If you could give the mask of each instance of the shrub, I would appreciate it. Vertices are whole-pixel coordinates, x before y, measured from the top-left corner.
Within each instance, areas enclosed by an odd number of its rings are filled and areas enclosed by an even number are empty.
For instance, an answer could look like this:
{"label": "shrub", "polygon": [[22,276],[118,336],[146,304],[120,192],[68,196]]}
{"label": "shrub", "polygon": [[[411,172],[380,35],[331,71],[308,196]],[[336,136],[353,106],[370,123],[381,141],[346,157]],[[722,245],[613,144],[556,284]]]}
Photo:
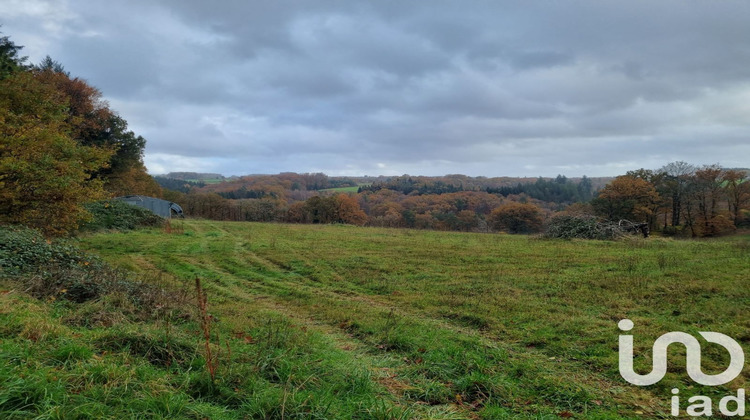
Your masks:
{"label": "shrub", "polygon": [[715,237],[735,232],[736,228],[734,224],[726,214],[720,214],[707,220],[703,219],[696,222],[695,226],[695,230],[700,237]]}
{"label": "shrub", "polygon": [[494,229],[504,231],[515,234],[536,233],[541,231],[543,226],[543,220],[541,211],[536,205],[525,203],[512,203],[503,205],[492,211],[490,218],[492,225]]}
{"label": "shrub", "polygon": [[39,268],[45,266],[72,267],[87,261],[87,256],[78,249],[63,242],[53,242],[46,240],[40,231],[20,226],[0,226],[0,269],[0,276],[16,275],[26,273],[37,272]]}
{"label": "shrub", "polygon": [[[166,313],[171,312],[176,316],[182,316],[184,311],[180,308],[187,297],[174,289],[161,284],[143,283],[124,271],[113,268],[97,257],[84,252],[64,241],[48,241],[42,236],[41,232],[24,227],[0,226],[0,277],[20,285],[24,291],[37,298],[51,300],[63,299],[75,303],[82,303],[100,299],[106,296],[119,296],[119,306],[123,308],[127,307],[127,316],[132,319],[144,319],[152,316],[158,312]],[[107,308],[117,310],[122,308]]]}
{"label": "shrub", "polygon": [[159,226],[164,223],[164,219],[147,209],[129,204],[119,200],[105,200],[96,202],[88,203],[85,206],[86,210],[92,215],[92,220],[82,226],[81,230],[92,231],[107,229],[122,230],[122,231],[131,230],[141,227],[148,227]]}
{"label": "shrub", "polygon": [[582,215],[560,215],[552,218],[547,225],[543,236],[548,238],[571,239],[575,238],[584,239],[611,240],[622,237],[625,233],[623,229],[615,223],[606,221],[601,221],[594,216]]}

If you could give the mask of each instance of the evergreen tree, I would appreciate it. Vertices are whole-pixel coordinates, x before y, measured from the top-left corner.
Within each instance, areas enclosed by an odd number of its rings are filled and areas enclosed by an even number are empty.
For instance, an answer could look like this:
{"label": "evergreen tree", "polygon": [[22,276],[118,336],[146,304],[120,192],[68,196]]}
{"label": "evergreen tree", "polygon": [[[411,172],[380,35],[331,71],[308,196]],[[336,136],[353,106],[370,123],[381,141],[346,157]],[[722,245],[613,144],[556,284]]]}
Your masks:
{"label": "evergreen tree", "polygon": [[10,40],[8,36],[0,37],[0,80],[3,79],[16,72],[28,69],[28,67],[25,63],[28,58],[19,56],[19,51],[24,47],[16,45]]}

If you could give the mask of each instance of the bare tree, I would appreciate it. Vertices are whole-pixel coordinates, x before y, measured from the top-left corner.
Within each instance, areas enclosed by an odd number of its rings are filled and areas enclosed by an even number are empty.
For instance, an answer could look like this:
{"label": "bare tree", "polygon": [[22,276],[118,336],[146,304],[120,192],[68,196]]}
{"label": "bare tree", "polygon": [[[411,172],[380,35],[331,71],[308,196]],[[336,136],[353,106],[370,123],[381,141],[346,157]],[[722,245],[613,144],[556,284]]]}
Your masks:
{"label": "bare tree", "polygon": [[666,165],[658,171],[667,174],[664,183],[665,189],[670,196],[671,200],[672,213],[671,222],[671,226],[680,226],[682,220],[686,197],[692,177],[696,170],[695,166],[683,161],[676,161]]}

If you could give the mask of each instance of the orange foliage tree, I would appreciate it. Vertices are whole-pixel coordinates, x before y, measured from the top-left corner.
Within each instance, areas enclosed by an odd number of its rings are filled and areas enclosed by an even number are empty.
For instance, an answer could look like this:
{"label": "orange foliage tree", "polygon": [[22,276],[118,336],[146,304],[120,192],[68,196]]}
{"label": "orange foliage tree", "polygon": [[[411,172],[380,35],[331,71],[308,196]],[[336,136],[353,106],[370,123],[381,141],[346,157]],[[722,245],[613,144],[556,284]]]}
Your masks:
{"label": "orange foliage tree", "polygon": [[747,177],[747,173],[743,171],[733,170],[726,170],[723,175],[723,186],[726,193],[727,205],[729,211],[734,225],[737,226],[742,222],[742,215],[741,211],[750,200],[750,182]]}
{"label": "orange foliage tree", "polygon": [[339,195],[329,197],[317,196],[312,197],[304,202],[298,202],[290,205],[286,214],[286,220],[295,223],[318,223],[322,224],[335,223],[340,223],[357,225],[362,226],[368,222],[368,217],[360,207],[358,200],[354,197],[346,194],[337,194]]}
{"label": "orange foliage tree", "polygon": [[729,212],[722,207],[723,198],[726,197],[724,186],[726,182],[724,169],[717,165],[707,165],[695,171],[689,193],[688,218],[689,226],[694,236],[713,236],[729,232],[734,230],[734,225],[730,219]]}
{"label": "orange foliage tree", "polygon": [[543,225],[543,216],[541,211],[537,206],[527,203],[512,202],[507,204],[502,205],[494,210],[490,215],[490,220],[494,229],[497,230],[515,234],[524,234],[541,232]]}
{"label": "orange foliage tree", "polygon": [[111,150],[111,155],[107,164],[93,173],[93,177],[102,180],[105,188],[112,196],[138,194],[161,196],[161,189],[154,179],[147,174],[143,161],[143,152],[146,140],[128,130],[127,122],[114,111],[110,109],[108,103],[102,99],[101,91],[79,78],[71,78],[66,72],[48,69],[35,71],[35,77],[44,84],[55,87],[68,104],[65,120],[70,130],[70,136],[82,145]]}
{"label": "orange foliage tree", "polygon": [[592,203],[597,214],[610,220],[616,221],[623,219],[634,221],[645,221],[650,219],[654,212],[655,204],[661,199],[653,185],[642,178],[625,175],[616,178],[602,189],[598,196]]}
{"label": "orange foliage tree", "polygon": [[364,211],[361,210],[359,203],[355,197],[345,194],[339,194],[334,197],[334,210],[335,212],[334,221],[340,223],[351,224],[361,226],[367,223],[368,218]]}
{"label": "orange foliage tree", "polygon": [[106,166],[112,154],[112,150],[81,145],[71,137],[72,128],[67,120],[68,101],[66,97],[52,85],[45,83],[31,72],[18,72],[0,81],[0,222],[18,223],[42,229],[47,235],[63,235],[75,229],[89,215],[81,205],[85,202],[99,199],[104,197],[101,180],[90,180],[93,173]]}

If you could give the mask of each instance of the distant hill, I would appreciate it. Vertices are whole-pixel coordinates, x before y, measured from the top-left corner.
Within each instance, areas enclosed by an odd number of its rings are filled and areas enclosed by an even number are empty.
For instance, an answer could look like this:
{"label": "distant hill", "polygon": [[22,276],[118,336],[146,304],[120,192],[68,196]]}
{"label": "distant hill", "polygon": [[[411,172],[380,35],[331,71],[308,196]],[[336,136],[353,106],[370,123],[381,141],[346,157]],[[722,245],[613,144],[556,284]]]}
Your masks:
{"label": "distant hill", "polygon": [[745,172],[746,174],[750,175],[750,168],[724,168],[728,170],[729,170]]}
{"label": "distant hill", "polygon": [[226,178],[222,175],[217,173],[210,173],[188,172],[171,172],[165,175],[158,175],[167,178],[180,180],[189,181],[198,181],[215,180],[217,179],[222,180]]}
{"label": "distant hill", "polygon": [[[226,177],[220,174],[192,172],[172,172],[155,177],[163,187],[183,192],[196,188],[201,191],[218,193],[226,198],[241,199],[241,198],[286,197],[293,191],[297,191],[293,195],[298,199],[306,199],[314,191],[344,192],[356,192],[355,187],[373,191],[386,188],[408,193],[419,190],[421,194],[457,192],[462,191],[482,191],[497,193],[502,190],[505,194],[522,192],[524,188],[515,191],[520,185],[537,184],[544,181],[577,184],[581,182],[582,178],[566,178],[562,175],[557,178],[535,177],[474,177],[457,174],[441,176],[382,176],[344,177],[328,176],[322,173],[297,173],[289,172],[272,175],[255,174],[251,175]],[[613,179],[612,177],[595,177],[586,179],[591,191],[597,191]]]}

